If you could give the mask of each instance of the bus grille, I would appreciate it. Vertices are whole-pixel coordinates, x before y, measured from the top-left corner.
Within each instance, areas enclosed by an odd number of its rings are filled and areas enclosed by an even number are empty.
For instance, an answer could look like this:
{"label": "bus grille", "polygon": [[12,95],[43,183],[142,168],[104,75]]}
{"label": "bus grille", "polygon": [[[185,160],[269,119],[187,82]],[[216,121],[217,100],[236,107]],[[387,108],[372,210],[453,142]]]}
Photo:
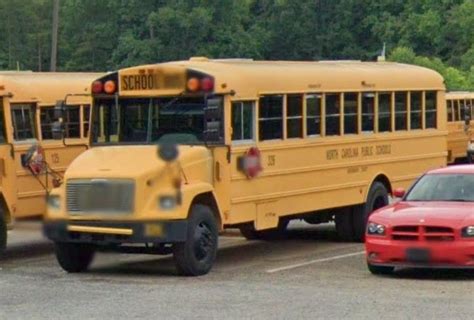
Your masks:
{"label": "bus grille", "polygon": [[119,214],[128,214],[133,212],[134,202],[134,195],[135,185],[133,180],[89,179],[74,179],[67,182],[66,191],[67,209],[70,214],[104,213]]}

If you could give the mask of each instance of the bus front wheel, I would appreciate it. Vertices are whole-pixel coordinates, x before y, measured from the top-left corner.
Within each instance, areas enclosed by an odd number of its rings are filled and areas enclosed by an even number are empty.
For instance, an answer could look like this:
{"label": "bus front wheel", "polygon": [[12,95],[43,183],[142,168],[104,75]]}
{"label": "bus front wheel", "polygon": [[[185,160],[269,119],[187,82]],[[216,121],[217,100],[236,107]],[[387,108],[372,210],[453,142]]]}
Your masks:
{"label": "bus front wheel", "polygon": [[69,273],[78,273],[86,271],[89,267],[95,255],[95,247],[91,245],[86,244],[64,243],[55,243],[55,251],[56,257],[58,262],[62,268]]}
{"label": "bus front wheel", "polygon": [[191,210],[190,218],[188,220],[188,228],[186,241],[181,243],[177,243],[173,245],[173,256],[179,273],[186,276],[198,276],[207,274],[211,270],[217,254],[218,244],[218,227],[216,219],[212,211],[208,206],[200,205],[194,205]]}

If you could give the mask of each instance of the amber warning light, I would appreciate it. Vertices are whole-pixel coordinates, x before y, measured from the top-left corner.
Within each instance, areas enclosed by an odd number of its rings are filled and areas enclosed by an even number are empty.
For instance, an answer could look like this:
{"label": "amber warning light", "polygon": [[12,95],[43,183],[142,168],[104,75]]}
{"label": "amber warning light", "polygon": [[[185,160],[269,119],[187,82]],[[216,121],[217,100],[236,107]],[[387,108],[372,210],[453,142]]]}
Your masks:
{"label": "amber warning light", "polygon": [[206,77],[201,79],[195,78],[197,77],[193,77],[187,80],[187,90],[190,92],[197,92],[199,91],[210,92],[214,90],[214,81],[211,77]]}
{"label": "amber warning light", "polygon": [[91,90],[93,94],[99,94],[103,93],[108,94],[113,94],[116,92],[117,88],[116,82],[112,80],[109,80],[104,83],[102,81],[98,80],[93,82]]}

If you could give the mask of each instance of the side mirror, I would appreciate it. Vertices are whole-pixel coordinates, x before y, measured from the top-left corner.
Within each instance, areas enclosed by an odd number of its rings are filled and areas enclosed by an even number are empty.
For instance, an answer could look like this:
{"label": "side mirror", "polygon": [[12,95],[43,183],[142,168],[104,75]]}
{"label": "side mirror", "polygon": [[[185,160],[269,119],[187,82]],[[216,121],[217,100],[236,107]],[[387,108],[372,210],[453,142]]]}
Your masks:
{"label": "side mirror", "polygon": [[405,190],[402,188],[398,188],[393,191],[393,196],[396,198],[403,198],[405,194]]}
{"label": "side mirror", "polygon": [[174,144],[163,144],[158,147],[158,154],[159,158],[166,162],[171,162],[177,159],[179,154],[178,147]]}
{"label": "side mirror", "polygon": [[62,121],[61,122],[62,118],[61,120],[53,122],[52,127],[52,138],[55,140],[62,140],[64,137],[64,125]]}
{"label": "side mirror", "polygon": [[54,108],[54,115],[55,119],[63,119],[65,115],[65,110],[66,106],[64,100],[58,100]]}

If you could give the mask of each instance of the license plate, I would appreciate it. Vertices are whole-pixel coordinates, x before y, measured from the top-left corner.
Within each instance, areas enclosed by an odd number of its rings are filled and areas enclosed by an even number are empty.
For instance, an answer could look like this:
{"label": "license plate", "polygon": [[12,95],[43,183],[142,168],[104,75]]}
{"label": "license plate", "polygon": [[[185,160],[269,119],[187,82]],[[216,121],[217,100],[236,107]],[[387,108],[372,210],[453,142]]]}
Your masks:
{"label": "license plate", "polygon": [[431,258],[430,252],[428,249],[420,248],[410,248],[406,250],[406,260],[409,262],[419,264],[425,263],[429,263]]}
{"label": "license plate", "polygon": [[152,224],[146,224],[145,227],[145,235],[147,236],[158,237],[163,236],[164,232],[163,227],[161,224],[154,223]]}

